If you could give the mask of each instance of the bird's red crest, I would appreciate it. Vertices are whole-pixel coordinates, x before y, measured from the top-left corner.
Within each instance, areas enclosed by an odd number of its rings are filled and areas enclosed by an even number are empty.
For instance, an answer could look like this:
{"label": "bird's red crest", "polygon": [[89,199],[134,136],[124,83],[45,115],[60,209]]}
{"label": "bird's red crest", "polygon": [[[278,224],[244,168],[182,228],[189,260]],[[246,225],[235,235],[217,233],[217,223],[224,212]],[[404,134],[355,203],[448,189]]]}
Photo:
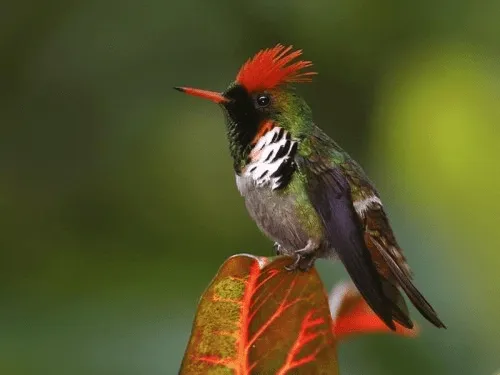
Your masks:
{"label": "bird's red crest", "polygon": [[292,51],[292,46],[286,47],[279,44],[272,48],[261,50],[252,58],[247,61],[241,68],[237,76],[236,81],[242,85],[250,92],[271,89],[282,84],[297,82],[311,82],[311,76],[317,74],[316,72],[301,72],[302,69],[312,66],[312,61],[302,61],[291,62],[302,54],[302,50]]}

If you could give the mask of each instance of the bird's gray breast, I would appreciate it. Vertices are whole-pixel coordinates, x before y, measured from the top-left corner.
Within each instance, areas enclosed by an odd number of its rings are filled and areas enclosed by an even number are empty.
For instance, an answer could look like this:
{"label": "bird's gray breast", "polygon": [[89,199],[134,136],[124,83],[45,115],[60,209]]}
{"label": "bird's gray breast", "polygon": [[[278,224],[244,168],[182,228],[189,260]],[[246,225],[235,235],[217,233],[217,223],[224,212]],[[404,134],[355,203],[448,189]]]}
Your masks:
{"label": "bird's gray breast", "polygon": [[295,170],[294,158],[297,150],[297,141],[291,139],[290,135],[283,128],[275,127],[262,136],[250,153],[250,161],[236,177],[236,183],[239,191],[244,198],[249,213],[263,232],[274,241],[279,243],[286,250],[291,252],[304,247],[308,241],[308,237],[297,215],[296,198],[286,187],[292,178]]}

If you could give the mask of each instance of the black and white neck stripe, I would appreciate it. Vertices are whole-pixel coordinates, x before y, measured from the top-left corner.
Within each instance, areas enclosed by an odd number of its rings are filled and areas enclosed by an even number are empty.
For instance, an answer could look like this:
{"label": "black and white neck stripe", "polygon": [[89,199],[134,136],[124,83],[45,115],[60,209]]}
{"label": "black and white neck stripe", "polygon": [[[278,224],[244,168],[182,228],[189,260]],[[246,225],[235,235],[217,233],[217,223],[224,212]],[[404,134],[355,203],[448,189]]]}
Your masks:
{"label": "black and white neck stripe", "polygon": [[252,178],[258,187],[262,187],[269,186],[272,190],[276,190],[285,187],[290,180],[295,169],[294,159],[298,145],[297,141],[292,140],[290,134],[284,129],[279,127],[275,127],[260,138],[250,153],[250,160],[243,171],[244,176]]}

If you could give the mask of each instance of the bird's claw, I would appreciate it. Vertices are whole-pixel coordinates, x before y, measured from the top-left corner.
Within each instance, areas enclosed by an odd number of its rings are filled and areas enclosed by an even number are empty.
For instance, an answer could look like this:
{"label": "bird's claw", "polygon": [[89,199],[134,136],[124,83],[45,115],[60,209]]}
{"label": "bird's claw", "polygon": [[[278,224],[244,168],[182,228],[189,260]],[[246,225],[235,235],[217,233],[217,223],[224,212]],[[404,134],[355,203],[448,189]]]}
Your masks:
{"label": "bird's claw", "polygon": [[297,254],[296,256],[295,254],[295,260],[291,265],[283,267],[285,268],[285,270],[292,272],[290,271],[295,271],[297,269],[301,259],[301,256]]}
{"label": "bird's claw", "polygon": [[283,254],[281,246],[279,243],[275,242],[273,246],[275,254],[278,255],[278,256]]}
{"label": "bird's claw", "polygon": [[293,263],[284,267],[288,271],[292,271],[299,270],[303,272],[307,271],[313,266],[316,259],[317,258],[313,255],[309,254],[307,255],[303,255],[295,253],[295,259]]}
{"label": "bird's claw", "polygon": [[313,266],[316,259],[316,253],[318,246],[313,242],[310,239],[307,244],[304,248],[297,250],[294,254],[295,258],[294,262],[290,265],[284,267],[288,271],[293,271],[298,269],[304,272],[309,270]]}

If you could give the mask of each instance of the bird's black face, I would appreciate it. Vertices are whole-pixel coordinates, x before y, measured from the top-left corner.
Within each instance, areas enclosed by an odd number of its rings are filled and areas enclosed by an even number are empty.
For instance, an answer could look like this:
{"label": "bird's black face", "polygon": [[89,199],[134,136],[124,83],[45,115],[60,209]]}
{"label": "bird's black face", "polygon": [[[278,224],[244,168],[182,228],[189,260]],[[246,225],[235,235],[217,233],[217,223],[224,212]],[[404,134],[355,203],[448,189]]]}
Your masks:
{"label": "bird's black face", "polygon": [[231,86],[222,94],[229,101],[221,103],[234,118],[240,122],[260,120],[270,117],[275,110],[273,101],[272,92],[264,91],[253,93],[249,93],[242,85],[236,84]]}
{"label": "bird's black face", "polygon": [[233,84],[222,94],[228,101],[221,103],[225,111],[228,130],[228,136],[233,157],[239,158],[234,152],[239,153],[240,158],[249,152],[252,145],[255,143],[256,137],[263,123],[272,118],[276,111],[273,105],[273,98],[271,93],[265,91],[253,93],[249,93],[242,85],[237,84]]}
{"label": "bird's black face", "polygon": [[250,145],[256,134],[260,123],[263,121],[263,113],[257,110],[254,98],[249,94],[245,88],[240,85],[236,85],[231,87],[223,94],[229,101],[222,104],[225,111],[228,130],[229,141],[237,143],[238,148],[245,149]]}

